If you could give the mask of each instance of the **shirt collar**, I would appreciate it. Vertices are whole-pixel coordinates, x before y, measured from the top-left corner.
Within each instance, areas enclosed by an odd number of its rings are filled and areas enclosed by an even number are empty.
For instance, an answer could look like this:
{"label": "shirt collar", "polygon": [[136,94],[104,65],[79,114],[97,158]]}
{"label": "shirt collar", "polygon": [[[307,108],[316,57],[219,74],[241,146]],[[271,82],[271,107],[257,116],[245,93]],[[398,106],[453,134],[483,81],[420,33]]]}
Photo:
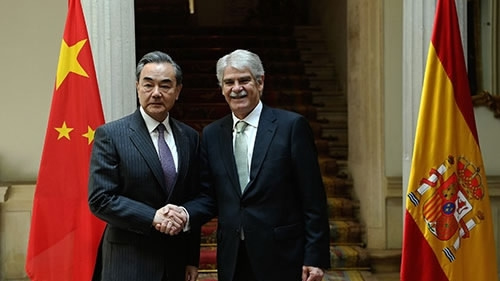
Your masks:
{"label": "shirt collar", "polygon": [[167,132],[171,132],[170,126],[169,123],[169,113],[163,122],[160,122],[157,121],[147,114],[142,107],[141,105],[140,107],[140,111],[143,118],[147,127],[149,133],[151,134],[156,128],[160,123],[163,123],[165,125]]}
{"label": "shirt collar", "polygon": [[[240,119],[247,123],[251,126],[257,128],[258,126],[259,121],[263,106],[261,101],[259,99],[259,103],[244,119]],[[233,112],[232,114],[233,120],[233,129],[234,129],[237,122],[241,120],[236,117]]]}

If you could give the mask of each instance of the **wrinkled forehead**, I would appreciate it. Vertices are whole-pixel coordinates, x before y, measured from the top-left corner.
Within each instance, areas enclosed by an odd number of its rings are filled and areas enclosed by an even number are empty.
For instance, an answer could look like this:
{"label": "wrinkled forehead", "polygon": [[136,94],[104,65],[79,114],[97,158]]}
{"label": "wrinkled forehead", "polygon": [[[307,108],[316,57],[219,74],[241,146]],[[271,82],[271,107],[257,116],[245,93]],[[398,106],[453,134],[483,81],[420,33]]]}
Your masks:
{"label": "wrinkled forehead", "polygon": [[139,77],[141,81],[162,82],[169,82],[176,83],[176,74],[174,69],[172,65],[168,63],[149,63],[144,66],[141,72]]}
{"label": "wrinkled forehead", "polygon": [[223,80],[230,79],[235,80],[243,78],[254,78],[249,68],[237,68],[230,66],[229,66],[224,69],[223,76]]}

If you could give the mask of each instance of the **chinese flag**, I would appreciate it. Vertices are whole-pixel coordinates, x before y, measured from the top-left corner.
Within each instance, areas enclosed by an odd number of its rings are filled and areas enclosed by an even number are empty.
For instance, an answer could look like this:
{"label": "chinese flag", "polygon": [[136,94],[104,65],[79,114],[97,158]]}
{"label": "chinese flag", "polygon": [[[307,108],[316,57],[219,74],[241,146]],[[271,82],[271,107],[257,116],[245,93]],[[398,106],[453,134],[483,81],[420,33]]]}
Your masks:
{"label": "chinese flag", "polygon": [[96,127],[104,123],[103,115],[91,49],[80,0],[69,0],[68,13],[60,52],[54,91],[34,198],[31,226],[27,253],[26,272],[32,280],[46,280],[62,281],[91,280],[101,235],[105,225],[90,213],[87,201],[87,188],[90,154]]}
{"label": "chinese flag", "polygon": [[401,281],[488,281],[497,280],[496,255],[492,224],[492,217],[487,183],[477,133],[471,97],[456,11],[455,0],[438,0],[432,36],[429,49],[415,140],[411,171],[409,179],[404,224],[401,271]]}

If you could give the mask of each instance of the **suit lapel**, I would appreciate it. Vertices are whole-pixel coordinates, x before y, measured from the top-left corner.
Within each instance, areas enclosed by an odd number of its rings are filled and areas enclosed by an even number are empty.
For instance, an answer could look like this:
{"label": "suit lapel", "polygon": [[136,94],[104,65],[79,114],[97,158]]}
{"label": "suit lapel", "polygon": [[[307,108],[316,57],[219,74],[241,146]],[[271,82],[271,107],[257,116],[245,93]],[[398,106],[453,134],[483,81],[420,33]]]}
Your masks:
{"label": "suit lapel", "polygon": [[166,184],[163,178],[163,171],[158,156],[157,152],[151,140],[151,137],[149,133],[139,110],[137,110],[132,116],[130,124],[129,138],[144,159],[146,163],[152,171],[155,177],[162,187],[163,190],[166,190]]}
{"label": "suit lapel", "polygon": [[188,163],[191,156],[189,155],[190,151],[189,146],[189,140],[187,136],[183,131],[178,125],[177,121],[170,117],[170,124],[175,141],[177,149],[178,157],[178,171],[177,180],[175,184],[171,194],[175,192],[177,186],[177,182],[184,182],[181,180],[185,177],[188,170]]}
{"label": "suit lapel", "polygon": [[234,157],[233,144],[233,135],[232,131],[233,123],[231,115],[227,115],[221,124],[218,143],[220,151],[220,156],[228,175],[229,175],[229,179],[237,192],[241,195],[241,192],[236,165]]}
{"label": "suit lapel", "polygon": [[250,182],[247,187],[247,190],[251,188],[255,179],[256,179],[259,172],[262,167],[263,162],[267,154],[272,140],[276,132],[277,126],[276,121],[276,117],[271,109],[265,106],[264,106],[261,114],[257,131],[254,147],[253,155],[251,163],[250,176]]}

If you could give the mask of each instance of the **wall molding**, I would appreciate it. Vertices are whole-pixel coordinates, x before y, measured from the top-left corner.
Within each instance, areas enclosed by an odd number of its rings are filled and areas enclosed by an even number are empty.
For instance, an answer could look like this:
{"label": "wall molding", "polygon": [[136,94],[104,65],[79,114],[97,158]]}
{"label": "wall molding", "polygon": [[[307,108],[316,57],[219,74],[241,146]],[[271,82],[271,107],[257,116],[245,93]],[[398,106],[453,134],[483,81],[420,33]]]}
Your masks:
{"label": "wall molding", "polygon": [[493,113],[495,118],[499,118],[500,120],[500,96],[496,95],[493,95],[487,91],[482,91],[472,96],[472,101],[474,106],[485,106],[490,109]]}
{"label": "wall molding", "polygon": [[[402,177],[387,177],[387,187],[386,185],[387,190],[386,197],[388,198],[403,197]],[[491,197],[500,197],[500,175],[494,175],[492,176],[487,176],[487,180],[489,195]]]}

